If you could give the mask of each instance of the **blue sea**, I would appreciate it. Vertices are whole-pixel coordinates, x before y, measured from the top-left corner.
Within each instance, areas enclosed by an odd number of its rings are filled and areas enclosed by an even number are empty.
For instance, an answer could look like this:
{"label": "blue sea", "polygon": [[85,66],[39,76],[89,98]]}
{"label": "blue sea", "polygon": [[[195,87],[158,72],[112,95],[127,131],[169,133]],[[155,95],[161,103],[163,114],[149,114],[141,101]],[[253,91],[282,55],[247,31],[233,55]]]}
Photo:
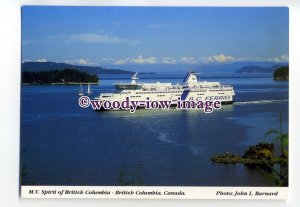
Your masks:
{"label": "blue sea", "polygon": [[[236,93],[234,105],[224,105],[221,109],[210,114],[206,114],[199,110],[139,110],[134,113],[123,111],[95,112],[91,108],[83,109],[78,106],[78,97],[79,86],[22,86],[21,99],[21,179],[22,185],[83,185],[114,186],[123,183],[148,186],[270,186],[274,185],[264,173],[241,164],[213,164],[210,158],[215,154],[229,152],[242,155],[245,149],[264,140],[264,134],[271,128],[279,129],[279,118],[282,113],[284,132],[288,132],[288,81],[274,81],[271,74],[248,75],[244,74],[213,74],[200,76],[201,81],[219,81],[224,84],[233,85]],[[99,85],[92,85],[93,94],[89,97],[94,98],[102,92],[113,91],[113,84],[122,81],[129,81],[130,75],[101,75]],[[165,82],[180,83],[185,74],[178,74],[159,73],[140,75],[140,82]]]}

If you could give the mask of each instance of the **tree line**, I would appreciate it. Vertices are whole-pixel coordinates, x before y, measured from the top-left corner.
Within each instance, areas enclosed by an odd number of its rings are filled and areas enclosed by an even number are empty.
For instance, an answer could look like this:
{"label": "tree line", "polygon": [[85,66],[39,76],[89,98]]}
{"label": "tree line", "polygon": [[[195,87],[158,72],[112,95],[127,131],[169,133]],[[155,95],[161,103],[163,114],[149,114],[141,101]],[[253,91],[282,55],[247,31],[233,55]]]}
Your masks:
{"label": "tree line", "polygon": [[279,68],[274,71],[273,76],[275,80],[288,80],[289,76],[289,66],[283,66]]}
{"label": "tree line", "polygon": [[90,83],[98,82],[99,80],[98,76],[94,74],[91,74],[72,69],[63,69],[65,70],[60,70],[42,71],[38,72],[30,71],[26,71],[22,72],[22,83],[37,84],[43,84],[60,83],[64,83],[66,84],[70,82],[78,82],[76,83],[83,82],[92,82]]}

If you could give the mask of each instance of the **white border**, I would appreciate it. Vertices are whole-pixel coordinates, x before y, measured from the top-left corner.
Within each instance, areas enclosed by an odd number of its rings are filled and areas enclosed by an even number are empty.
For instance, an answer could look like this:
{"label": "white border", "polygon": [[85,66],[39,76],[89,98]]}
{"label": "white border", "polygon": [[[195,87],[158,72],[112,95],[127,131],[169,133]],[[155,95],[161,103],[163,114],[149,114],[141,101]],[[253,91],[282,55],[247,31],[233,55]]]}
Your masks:
{"label": "white border", "polygon": [[64,5],[83,6],[141,6],[219,6],[217,7],[224,6],[271,6],[269,5],[276,6],[285,6],[293,1],[279,0],[262,0],[258,1],[252,0],[248,1],[242,0],[22,0],[22,5],[59,5],[66,6]]}
{"label": "white border", "polygon": [[290,138],[290,179],[289,198],[286,202],[257,200],[249,202],[241,200],[234,201],[202,200],[200,205],[220,205],[233,207],[236,206],[270,206],[274,207],[281,206],[299,206],[300,185],[300,166],[298,161],[300,145],[300,134],[297,121],[300,116],[299,103],[299,88],[297,85],[300,75],[300,68],[299,55],[300,47],[299,43],[300,29],[299,25],[300,13],[300,2],[296,0],[206,0],[169,1],[155,0],[123,1],[107,0],[103,1],[91,0],[79,0],[75,1],[65,0],[50,0],[46,1],[38,0],[33,1],[25,0],[21,2],[16,0],[2,0],[0,8],[0,23],[1,27],[0,38],[0,90],[1,94],[0,103],[0,162],[1,166],[0,175],[0,202],[1,206],[64,206],[97,206],[101,205],[120,206],[150,206],[163,204],[165,206],[180,206],[184,205],[193,206],[199,206],[199,201],[160,201],[154,200],[146,202],[137,200],[133,201],[123,200],[114,201],[110,200],[98,200],[97,202],[88,200],[62,200],[64,199],[52,200],[24,200],[19,200],[19,174],[18,170],[19,164],[19,120],[20,82],[19,83],[20,72],[20,5],[39,5],[106,5],[115,6],[119,5],[156,6],[164,6],[168,5],[177,6],[289,6],[290,10],[290,42],[289,46],[290,50],[289,54],[290,60],[290,99],[289,103],[290,109],[289,132]]}
{"label": "white border", "polygon": [[[21,198],[80,198],[123,199],[250,199],[263,199],[267,200],[276,199],[286,199],[288,195],[288,187],[161,187],[153,186],[147,187],[143,186],[139,187],[137,186],[116,186],[114,187],[110,186],[22,186],[22,191]],[[93,193],[95,192],[99,192],[99,194]],[[153,194],[146,194],[149,192]]]}

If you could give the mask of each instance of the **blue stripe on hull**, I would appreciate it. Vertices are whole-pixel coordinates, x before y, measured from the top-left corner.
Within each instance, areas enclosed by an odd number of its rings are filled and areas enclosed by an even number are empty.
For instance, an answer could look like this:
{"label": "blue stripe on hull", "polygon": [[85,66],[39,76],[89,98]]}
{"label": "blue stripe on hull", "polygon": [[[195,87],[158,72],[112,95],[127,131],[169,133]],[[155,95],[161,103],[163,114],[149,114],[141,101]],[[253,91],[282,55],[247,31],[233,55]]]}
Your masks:
{"label": "blue stripe on hull", "polygon": [[183,81],[184,84],[188,79],[191,73],[192,72],[188,72]]}
{"label": "blue stripe on hull", "polygon": [[182,94],[181,95],[181,100],[185,100],[187,97],[190,91],[191,90],[184,90]]}

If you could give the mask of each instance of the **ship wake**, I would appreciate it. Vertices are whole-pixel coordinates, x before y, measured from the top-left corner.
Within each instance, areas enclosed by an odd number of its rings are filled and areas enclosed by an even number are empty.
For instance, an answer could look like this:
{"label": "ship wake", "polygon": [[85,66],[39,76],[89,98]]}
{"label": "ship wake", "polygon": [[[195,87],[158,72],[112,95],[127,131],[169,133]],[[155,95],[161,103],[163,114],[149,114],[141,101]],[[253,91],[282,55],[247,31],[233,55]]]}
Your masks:
{"label": "ship wake", "polygon": [[234,105],[241,105],[256,104],[266,104],[275,103],[279,103],[288,102],[288,99],[283,99],[285,100],[265,100],[249,101],[239,102],[235,102]]}

